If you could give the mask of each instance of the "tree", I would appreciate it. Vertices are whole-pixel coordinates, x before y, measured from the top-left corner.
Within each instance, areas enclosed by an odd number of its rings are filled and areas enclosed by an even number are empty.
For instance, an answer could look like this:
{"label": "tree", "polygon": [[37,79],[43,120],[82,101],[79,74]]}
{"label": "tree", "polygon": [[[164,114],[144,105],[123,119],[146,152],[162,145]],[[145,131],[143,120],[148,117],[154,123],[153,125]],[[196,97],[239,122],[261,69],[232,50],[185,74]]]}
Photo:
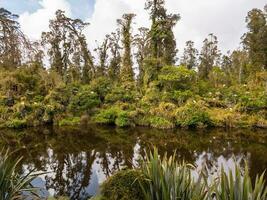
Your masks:
{"label": "tree", "polygon": [[5,68],[8,69],[12,69],[16,68],[21,65],[23,57],[22,53],[30,47],[29,41],[26,39],[25,35],[21,32],[19,23],[17,22],[18,16],[3,8],[0,8],[0,65]]}
{"label": "tree", "polygon": [[149,34],[148,36],[149,30],[150,29],[142,27],[138,29],[139,31],[139,33],[135,35],[134,40],[134,44],[137,49],[137,51],[135,54],[135,56],[137,60],[139,72],[137,80],[138,83],[137,83],[140,88],[144,87],[143,86],[144,76],[145,71],[144,66],[144,61],[146,57],[147,57],[149,52],[148,46],[149,40]]}
{"label": "tree", "polygon": [[108,75],[111,80],[116,82],[117,81],[119,80],[120,67],[121,59],[121,55],[120,50],[122,49],[120,43],[121,36],[119,35],[121,34],[119,29],[116,30],[118,31],[111,33],[111,35],[109,37],[109,48],[111,53],[111,57],[110,64],[108,70]]}
{"label": "tree", "polygon": [[266,19],[267,15],[267,11],[265,11],[258,9],[254,9],[249,12],[247,18],[246,16],[246,20],[248,31],[242,38],[245,49],[249,52],[249,56],[251,61],[254,66],[254,71],[258,71],[267,70],[267,21]]}
{"label": "tree", "polygon": [[195,47],[194,49],[194,42],[192,41],[187,41],[186,43],[186,47],[184,48],[184,52],[182,57],[181,60],[181,65],[183,65],[187,67],[188,69],[192,69],[196,68],[196,67],[198,63],[197,64],[198,60],[197,62],[198,51]]}
{"label": "tree", "polygon": [[106,70],[107,72],[107,61],[108,57],[109,41],[109,35],[106,35],[106,36],[103,42],[96,50],[97,54],[98,52],[100,62],[99,65],[96,70],[96,76],[98,77],[102,77],[106,75],[107,74]]}
{"label": "tree", "polygon": [[150,17],[152,21],[152,24],[151,29],[149,34],[150,36],[150,41],[151,57],[158,59],[163,59],[164,63],[164,64],[169,65],[175,64],[176,60],[176,55],[177,51],[176,46],[176,41],[172,30],[175,25],[180,18],[181,17],[177,14],[167,14],[167,12],[164,6],[165,6],[165,1],[163,0],[147,0],[145,9],[150,11]]}
{"label": "tree", "polygon": [[122,40],[124,51],[122,58],[122,62],[120,72],[120,79],[123,83],[130,82],[134,82],[134,75],[132,57],[131,52],[132,38],[131,31],[131,27],[133,19],[135,16],[135,14],[124,14],[122,18],[122,19],[117,20],[118,24],[121,26]]}
{"label": "tree", "polygon": [[[48,54],[50,58],[51,65],[51,69],[58,73],[67,81],[68,77],[68,73],[70,66],[77,66],[77,71],[81,71],[81,78],[80,78],[83,83],[88,83],[94,76],[95,72],[93,64],[93,59],[90,52],[87,47],[87,43],[83,31],[88,24],[79,19],[73,19],[66,17],[64,11],[58,10],[56,13],[56,19],[50,21],[49,27],[51,31],[42,33],[42,43],[48,46]],[[75,63],[75,65],[72,64]]]}
{"label": "tree", "polygon": [[209,76],[210,71],[211,72],[214,65],[218,64],[220,57],[220,52],[218,49],[218,42],[217,37],[213,34],[209,34],[209,37],[207,38],[203,41],[203,46],[200,54],[200,58],[199,75],[201,79],[203,79],[207,80]]}

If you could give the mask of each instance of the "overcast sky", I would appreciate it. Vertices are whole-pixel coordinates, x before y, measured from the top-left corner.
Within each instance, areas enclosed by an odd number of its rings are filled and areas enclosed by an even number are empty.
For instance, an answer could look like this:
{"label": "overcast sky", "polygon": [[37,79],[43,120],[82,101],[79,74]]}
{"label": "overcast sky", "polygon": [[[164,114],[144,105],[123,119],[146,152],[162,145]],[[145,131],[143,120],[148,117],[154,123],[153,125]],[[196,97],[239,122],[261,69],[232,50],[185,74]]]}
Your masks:
{"label": "overcast sky", "polygon": [[[20,21],[22,30],[32,39],[38,39],[43,31],[48,30],[48,21],[53,17],[56,10],[59,9],[65,10],[68,16],[72,17],[81,18],[92,24],[86,29],[86,34],[90,48],[94,48],[96,44],[95,40],[101,41],[105,35],[116,29],[116,19],[120,18],[123,13],[131,12],[138,15],[135,19],[134,30],[141,26],[150,26],[149,18],[147,13],[144,9],[144,4],[145,0],[0,0],[0,6],[20,15],[19,21]],[[262,8],[267,4],[266,0],[166,0],[166,6],[169,12],[181,14],[181,18],[174,30],[177,41],[177,46],[180,52],[182,52],[186,41],[191,40],[195,42],[197,48],[201,48],[203,39],[210,33],[213,33],[218,36],[220,48],[223,52],[240,47],[240,38],[246,30],[245,18],[248,11],[254,8]]]}

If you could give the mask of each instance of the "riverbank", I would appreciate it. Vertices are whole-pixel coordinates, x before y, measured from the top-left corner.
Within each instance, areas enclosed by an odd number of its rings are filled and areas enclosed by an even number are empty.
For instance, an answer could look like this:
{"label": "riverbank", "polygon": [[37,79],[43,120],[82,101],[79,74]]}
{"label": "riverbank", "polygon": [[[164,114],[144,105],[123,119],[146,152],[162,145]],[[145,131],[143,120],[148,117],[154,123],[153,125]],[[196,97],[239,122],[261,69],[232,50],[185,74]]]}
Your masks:
{"label": "riverbank", "polygon": [[[71,126],[91,124],[100,124],[113,125],[119,127],[133,127],[137,126],[150,127],[160,129],[189,128],[201,129],[210,127],[223,128],[254,128],[267,129],[267,121],[264,115],[260,115],[260,113],[264,114],[264,110],[258,113],[253,113],[241,112],[236,108],[224,108],[210,107],[203,101],[189,101],[183,106],[179,107],[172,103],[161,103],[156,107],[148,107],[144,109],[140,108],[133,108],[137,105],[132,105],[124,103],[111,106],[104,106],[101,108],[97,108],[89,114],[84,114],[60,113],[56,113],[49,116],[49,111],[45,111],[48,106],[39,104],[29,105],[20,102],[20,109],[22,110],[16,115],[21,115],[26,112],[25,117],[9,117],[6,121],[2,120],[0,122],[0,128],[10,128],[14,129],[30,127],[35,127],[47,125],[61,126]],[[8,112],[12,113],[12,109],[9,108]]]}

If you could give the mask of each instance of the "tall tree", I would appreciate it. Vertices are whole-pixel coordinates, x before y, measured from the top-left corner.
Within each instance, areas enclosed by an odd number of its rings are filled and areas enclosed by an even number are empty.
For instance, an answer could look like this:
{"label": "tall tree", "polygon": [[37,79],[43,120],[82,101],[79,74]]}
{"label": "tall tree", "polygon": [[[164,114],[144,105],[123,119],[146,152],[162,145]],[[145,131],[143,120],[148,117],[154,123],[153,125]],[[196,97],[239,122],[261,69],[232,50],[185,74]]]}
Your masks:
{"label": "tall tree", "polygon": [[122,62],[120,72],[120,80],[125,83],[128,82],[134,82],[134,77],[133,64],[131,52],[132,39],[131,28],[132,23],[133,19],[135,16],[135,14],[124,14],[122,18],[122,19],[117,20],[118,23],[121,27],[122,38],[122,42],[124,50],[122,58]]}
{"label": "tall tree", "polygon": [[64,11],[58,10],[56,13],[56,18],[53,20],[51,20],[49,25],[50,31],[42,33],[42,40],[43,44],[48,45],[48,54],[50,57],[51,65],[51,69],[57,72],[67,80],[69,68],[75,63],[77,70],[81,70],[81,79],[84,83],[88,83],[93,77],[95,72],[93,64],[93,59],[89,50],[88,49],[87,44],[83,30],[88,24],[79,19],[73,19],[66,17]]}
{"label": "tall tree", "polygon": [[243,42],[245,49],[249,52],[249,56],[251,60],[254,67],[253,71],[260,71],[264,69],[267,70],[267,17],[267,9],[266,11],[258,9],[254,9],[249,12],[247,18],[246,16],[246,20],[248,31],[243,37]]}
{"label": "tall tree", "polygon": [[134,44],[137,49],[135,55],[138,65],[139,74],[138,75],[137,83],[140,89],[141,87],[142,89],[144,76],[145,71],[144,66],[144,61],[147,56],[148,56],[149,50],[148,46],[149,42],[149,29],[147,28],[142,27],[137,30],[139,30],[138,34],[135,35],[134,40]]}
{"label": "tall tree", "polygon": [[18,16],[3,8],[0,8],[0,65],[5,68],[8,69],[12,69],[16,68],[21,64],[23,57],[23,51],[24,51],[29,48],[30,45],[24,34],[21,32],[19,23],[17,22]]}
{"label": "tall tree", "polygon": [[181,17],[177,14],[167,14],[167,12],[164,6],[165,6],[165,0],[147,0],[145,9],[150,11],[150,17],[152,21],[152,24],[150,32],[150,38],[151,57],[158,59],[163,59],[164,64],[169,65],[173,65],[176,61],[176,55],[177,51],[176,46],[176,41],[172,30],[175,25],[180,18]]}
{"label": "tall tree", "polygon": [[201,79],[203,79],[207,80],[209,76],[210,71],[211,72],[213,67],[217,64],[218,64],[220,57],[220,52],[218,49],[218,42],[217,37],[213,34],[209,34],[208,38],[206,38],[203,42],[203,46],[200,54],[200,58],[199,75]]}
{"label": "tall tree", "polygon": [[187,41],[186,44],[186,48],[185,46],[183,55],[181,59],[181,65],[183,65],[187,67],[187,68],[191,70],[192,69],[196,68],[198,63],[196,62],[198,62],[197,58],[198,54],[198,50],[194,47],[194,42],[192,41]]}
{"label": "tall tree", "polygon": [[98,77],[102,77],[106,75],[107,73],[107,61],[108,57],[109,41],[109,35],[106,35],[105,39],[104,40],[100,46],[96,49],[97,54],[98,52],[99,61],[99,65],[96,70],[96,76]]}
{"label": "tall tree", "polygon": [[119,80],[120,67],[121,59],[121,54],[120,52],[122,48],[121,49],[120,41],[121,37],[120,34],[121,34],[119,29],[117,29],[116,32],[111,33],[111,34],[109,37],[109,46],[111,54],[110,65],[109,63],[108,74],[109,78],[114,82],[115,80],[115,82]]}

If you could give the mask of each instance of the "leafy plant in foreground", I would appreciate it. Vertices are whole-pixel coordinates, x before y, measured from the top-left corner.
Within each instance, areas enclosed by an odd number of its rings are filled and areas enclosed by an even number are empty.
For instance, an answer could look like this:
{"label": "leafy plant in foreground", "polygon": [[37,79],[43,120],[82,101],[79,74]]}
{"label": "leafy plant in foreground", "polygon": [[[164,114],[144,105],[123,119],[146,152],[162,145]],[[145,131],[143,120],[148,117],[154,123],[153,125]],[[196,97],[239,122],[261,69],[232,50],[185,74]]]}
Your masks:
{"label": "leafy plant in foreground", "polygon": [[19,163],[21,162],[22,158],[17,159],[13,159],[12,154],[7,151],[6,152],[2,151],[0,154],[0,200],[18,200],[25,199],[30,196],[32,197],[34,196],[38,197],[37,192],[36,194],[37,189],[32,186],[31,182],[36,178],[37,174],[33,174],[31,170],[28,174],[24,175],[26,176],[21,176],[17,174],[16,169]]}
{"label": "leafy plant in foreground", "polygon": [[204,180],[202,175],[195,179],[192,175],[191,170],[194,169],[194,166],[183,163],[179,164],[176,160],[174,155],[169,158],[168,159],[166,154],[161,160],[157,149],[154,149],[154,152],[146,153],[146,157],[142,165],[141,170],[144,176],[145,180],[147,180],[145,184],[141,184],[142,189],[146,200],[190,200],[203,200],[207,198],[206,184]]}
{"label": "leafy plant in foreground", "polygon": [[248,167],[246,165],[245,170],[243,175],[242,172],[240,168],[236,165],[234,170],[229,170],[229,174],[225,172],[224,168],[222,168],[218,181],[218,184],[215,183],[214,186],[218,185],[215,189],[215,198],[213,199],[220,200],[266,200],[267,198],[267,188],[265,185],[264,176],[264,172],[261,176],[257,176],[253,187],[252,181],[249,175]]}

